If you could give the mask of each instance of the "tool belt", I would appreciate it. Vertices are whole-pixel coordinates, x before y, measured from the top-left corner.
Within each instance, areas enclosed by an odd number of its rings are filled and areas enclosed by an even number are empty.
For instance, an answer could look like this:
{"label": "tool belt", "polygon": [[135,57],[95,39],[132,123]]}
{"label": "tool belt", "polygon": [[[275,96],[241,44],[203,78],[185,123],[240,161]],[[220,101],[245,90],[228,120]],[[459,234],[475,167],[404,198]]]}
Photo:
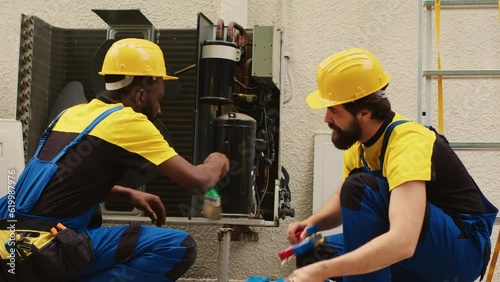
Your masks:
{"label": "tool belt", "polygon": [[61,224],[55,224],[39,220],[25,219],[16,221],[0,219],[0,281],[14,282],[37,281],[43,282],[66,281],[73,279],[82,271],[90,265],[93,255],[93,250],[91,241],[87,234],[66,228]]}

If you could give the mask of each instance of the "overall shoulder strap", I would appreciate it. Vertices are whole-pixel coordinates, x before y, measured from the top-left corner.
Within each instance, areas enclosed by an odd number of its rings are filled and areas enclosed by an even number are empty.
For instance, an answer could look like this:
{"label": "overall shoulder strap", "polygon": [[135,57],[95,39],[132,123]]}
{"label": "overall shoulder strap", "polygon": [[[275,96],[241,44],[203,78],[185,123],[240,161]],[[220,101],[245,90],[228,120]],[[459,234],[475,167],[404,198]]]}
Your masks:
{"label": "overall shoulder strap", "polygon": [[449,143],[449,142],[446,137],[442,134],[439,133],[434,127],[430,125],[426,125],[427,128],[431,130],[438,136],[444,139],[444,140],[448,145]]}
{"label": "overall shoulder strap", "polygon": [[395,127],[399,125],[410,121],[406,120],[399,120],[390,124],[387,128],[384,135],[382,146],[379,158],[380,165],[380,169],[382,172],[384,159],[388,143],[390,136],[392,133]]}
{"label": "overall shoulder strap", "polygon": [[108,116],[112,113],[117,111],[123,108],[123,106],[119,106],[109,109],[102,113],[83,130],[77,137],[64,148],[63,149],[59,154],[55,156],[52,162],[56,162],[66,153],[68,149],[79,143],[83,137],[89,133],[93,128]]}
{"label": "overall shoulder strap", "polygon": [[36,152],[35,151],[34,157],[38,157],[38,155],[42,148],[48,136],[57,122],[60,118],[65,112],[67,110],[64,110],[57,116],[54,119],[46,129],[42,135],[39,142],[39,145]]}

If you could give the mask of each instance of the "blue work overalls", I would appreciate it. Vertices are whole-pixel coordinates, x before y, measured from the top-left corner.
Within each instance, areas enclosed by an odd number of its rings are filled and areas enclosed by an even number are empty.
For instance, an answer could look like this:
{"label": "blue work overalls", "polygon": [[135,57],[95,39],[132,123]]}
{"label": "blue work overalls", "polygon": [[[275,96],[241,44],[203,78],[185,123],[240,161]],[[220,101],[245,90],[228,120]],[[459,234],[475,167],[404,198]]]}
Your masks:
{"label": "blue work overalls", "polygon": [[[426,214],[419,241],[413,256],[381,270],[363,275],[348,276],[336,279],[336,281],[353,282],[388,282],[392,281],[405,282],[472,282],[484,272],[488,264],[491,246],[490,237],[492,229],[498,210],[482,195],[485,213],[480,215],[462,214],[447,214],[431,203],[427,203]],[[354,250],[389,230],[388,210],[390,194],[387,181],[382,175],[383,162],[389,138],[394,128],[405,121],[396,121],[388,126],[384,136],[380,157],[380,170],[371,172],[361,152],[361,157],[364,167],[362,172],[354,173],[347,177],[343,185],[340,197],[343,223],[343,234],[338,234],[327,236],[325,245],[309,253],[304,257],[297,260],[298,266],[301,266],[340,255]]]}
{"label": "blue work overalls", "polygon": [[[79,273],[77,281],[91,281],[95,282],[104,281],[146,281],[150,282],[159,281],[174,281],[190,268],[196,257],[196,244],[190,235],[184,231],[137,225],[108,227],[92,229],[88,229],[89,221],[100,203],[97,203],[85,212],[75,217],[69,218],[54,218],[29,215],[31,211],[47,184],[58,169],[56,162],[72,147],[79,143],[96,125],[110,114],[124,108],[120,105],[102,113],[89,125],[51,161],[38,160],[38,155],[51,131],[63,113],[56,117],[41,137],[38,149],[21,174],[15,186],[15,220],[38,220],[46,222],[61,223],[69,229],[76,230],[90,238],[92,249],[92,259],[89,266],[84,271]],[[7,196],[0,199],[0,218],[7,219],[12,219],[12,215],[7,208]],[[57,273],[60,269],[48,269],[49,275]]]}

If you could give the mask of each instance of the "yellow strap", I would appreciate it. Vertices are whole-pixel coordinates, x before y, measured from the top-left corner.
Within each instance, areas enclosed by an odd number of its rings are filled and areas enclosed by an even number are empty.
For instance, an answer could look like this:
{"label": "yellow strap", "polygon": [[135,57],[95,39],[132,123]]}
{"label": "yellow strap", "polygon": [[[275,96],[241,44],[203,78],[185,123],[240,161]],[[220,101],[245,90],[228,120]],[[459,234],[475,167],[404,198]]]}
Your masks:
{"label": "yellow strap", "polygon": [[500,18],[500,0],[498,0],[498,6],[499,20]]}
{"label": "yellow strap", "polygon": [[[444,129],[443,114],[444,110],[443,95],[443,79],[441,75],[437,76],[438,88],[438,129],[437,129],[440,134],[443,134]],[[435,10],[436,26],[437,48],[438,70],[442,69],[441,63],[440,52],[440,16],[441,0],[435,0]]]}
{"label": "yellow strap", "polygon": [[498,257],[500,250],[500,232],[499,230],[499,235],[496,242],[494,251],[490,261],[487,275],[486,280],[486,282],[491,282],[493,278],[494,272],[496,265]]}

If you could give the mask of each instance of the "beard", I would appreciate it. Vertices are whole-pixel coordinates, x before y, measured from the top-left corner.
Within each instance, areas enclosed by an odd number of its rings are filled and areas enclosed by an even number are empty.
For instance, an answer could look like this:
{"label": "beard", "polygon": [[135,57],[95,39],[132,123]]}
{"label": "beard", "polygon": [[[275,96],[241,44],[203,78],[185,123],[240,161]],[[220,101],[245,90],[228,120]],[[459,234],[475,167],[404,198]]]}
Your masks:
{"label": "beard", "polygon": [[359,123],[356,119],[353,119],[349,125],[346,129],[342,129],[333,123],[328,123],[329,127],[333,130],[332,132],[332,136],[331,140],[335,147],[341,150],[346,150],[352,146],[356,142],[360,139],[361,133],[361,129]]}
{"label": "beard", "polygon": [[157,111],[155,112],[154,108],[151,102],[148,102],[145,107],[142,113],[152,122],[159,117]]}

